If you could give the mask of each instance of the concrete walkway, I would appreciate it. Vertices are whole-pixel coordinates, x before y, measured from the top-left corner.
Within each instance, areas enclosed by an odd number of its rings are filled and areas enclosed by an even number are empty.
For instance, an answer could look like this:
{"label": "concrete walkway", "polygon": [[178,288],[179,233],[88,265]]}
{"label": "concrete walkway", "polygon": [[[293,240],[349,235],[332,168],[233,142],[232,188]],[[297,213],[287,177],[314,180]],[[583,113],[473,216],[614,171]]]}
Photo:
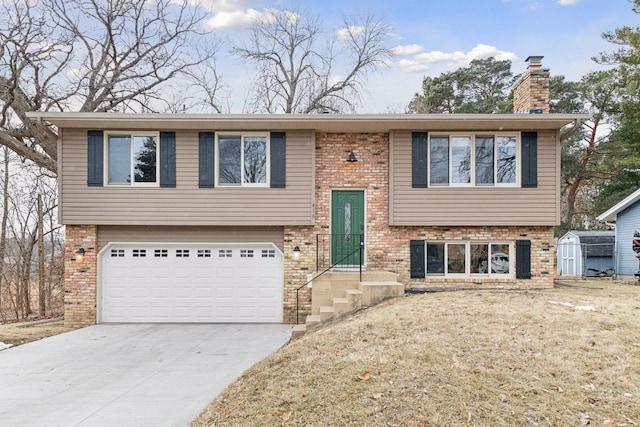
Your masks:
{"label": "concrete walkway", "polygon": [[274,324],[265,325],[223,324],[128,324],[116,325],[100,324],[5,350],[0,352],[0,425],[13,426],[186,426],[228,385],[254,364],[286,344],[291,334],[291,326]]}

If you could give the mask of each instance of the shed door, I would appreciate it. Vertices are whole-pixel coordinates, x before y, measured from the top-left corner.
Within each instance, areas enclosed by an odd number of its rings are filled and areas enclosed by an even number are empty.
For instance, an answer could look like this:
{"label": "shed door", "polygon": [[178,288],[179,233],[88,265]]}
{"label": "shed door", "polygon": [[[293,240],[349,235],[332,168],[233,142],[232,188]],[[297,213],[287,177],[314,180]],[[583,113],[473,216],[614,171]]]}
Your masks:
{"label": "shed door", "polygon": [[101,300],[99,304],[102,322],[165,322],[170,323],[205,322],[275,322],[282,323],[283,289],[283,261],[281,252],[273,244],[182,244],[115,244],[103,251],[101,257]]}
{"label": "shed door", "polygon": [[559,260],[561,268],[561,274],[567,276],[576,276],[582,274],[580,248],[578,240],[574,237],[568,236],[564,240],[559,246],[560,258]]}

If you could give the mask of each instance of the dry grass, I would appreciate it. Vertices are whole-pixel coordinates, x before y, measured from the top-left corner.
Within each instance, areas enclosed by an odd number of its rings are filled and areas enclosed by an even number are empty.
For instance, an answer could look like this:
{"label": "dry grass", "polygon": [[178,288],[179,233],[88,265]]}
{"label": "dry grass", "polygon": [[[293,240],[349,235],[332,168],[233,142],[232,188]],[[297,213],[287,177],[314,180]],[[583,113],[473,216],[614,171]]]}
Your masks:
{"label": "dry grass", "polygon": [[[640,287],[606,282],[593,282],[586,285],[605,289],[589,289],[584,283],[578,288],[560,288],[544,291],[514,292],[480,291],[418,295],[386,303],[312,332],[253,367],[227,389],[193,422],[193,426],[381,426],[510,425],[525,426],[594,425],[619,426],[640,424]],[[594,306],[596,311],[577,310],[575,306]],[[570,302],[574,307],[549,302]]]}
{"label": "dry grass", "polygon": [[40,323],[41,322],[25,322],[0,324],[0,342],[7,344],[19,345],[34,341],[51,336],[70,331],[75,328],[64,327],[64,320],[56,320],[56,321]]}

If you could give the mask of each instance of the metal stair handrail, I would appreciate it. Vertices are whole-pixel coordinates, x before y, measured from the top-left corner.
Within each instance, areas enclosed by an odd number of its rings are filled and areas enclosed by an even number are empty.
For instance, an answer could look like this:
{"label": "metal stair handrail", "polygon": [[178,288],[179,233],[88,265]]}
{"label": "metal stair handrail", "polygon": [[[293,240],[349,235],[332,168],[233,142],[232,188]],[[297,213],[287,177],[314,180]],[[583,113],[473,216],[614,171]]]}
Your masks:
{"label": "metal stair handrail", "polygon": [[345,260],[352,256],[357,252],[360,251],[359,262],[359,269],[360,281],[362,281],[363,250],[364,248],[364,235],[360,233],[360,242],[359,247],[354,250],[353,251],[334,263],[324,270],[318,274],[313,277],[304,284],[297,288],[296,289],[296,325],[299,324],[299,291],[306,286],[307,286],[319,277],[341,263]]}

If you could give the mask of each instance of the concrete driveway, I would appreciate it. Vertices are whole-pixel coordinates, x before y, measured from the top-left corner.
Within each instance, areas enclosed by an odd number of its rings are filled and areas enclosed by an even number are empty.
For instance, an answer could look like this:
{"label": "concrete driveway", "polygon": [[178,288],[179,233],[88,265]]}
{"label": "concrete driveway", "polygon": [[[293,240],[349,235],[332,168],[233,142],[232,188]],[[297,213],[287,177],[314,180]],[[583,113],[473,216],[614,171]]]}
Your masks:
{"label": "concrete driveway", "polygon": [[5,350],[0,352],[0,425],[23,426],[185,426],[199,414],[213,398],[251,366],[287,343],[291,333],[291,326],[274,324],[263,325],[225,324],[100,324]]}

